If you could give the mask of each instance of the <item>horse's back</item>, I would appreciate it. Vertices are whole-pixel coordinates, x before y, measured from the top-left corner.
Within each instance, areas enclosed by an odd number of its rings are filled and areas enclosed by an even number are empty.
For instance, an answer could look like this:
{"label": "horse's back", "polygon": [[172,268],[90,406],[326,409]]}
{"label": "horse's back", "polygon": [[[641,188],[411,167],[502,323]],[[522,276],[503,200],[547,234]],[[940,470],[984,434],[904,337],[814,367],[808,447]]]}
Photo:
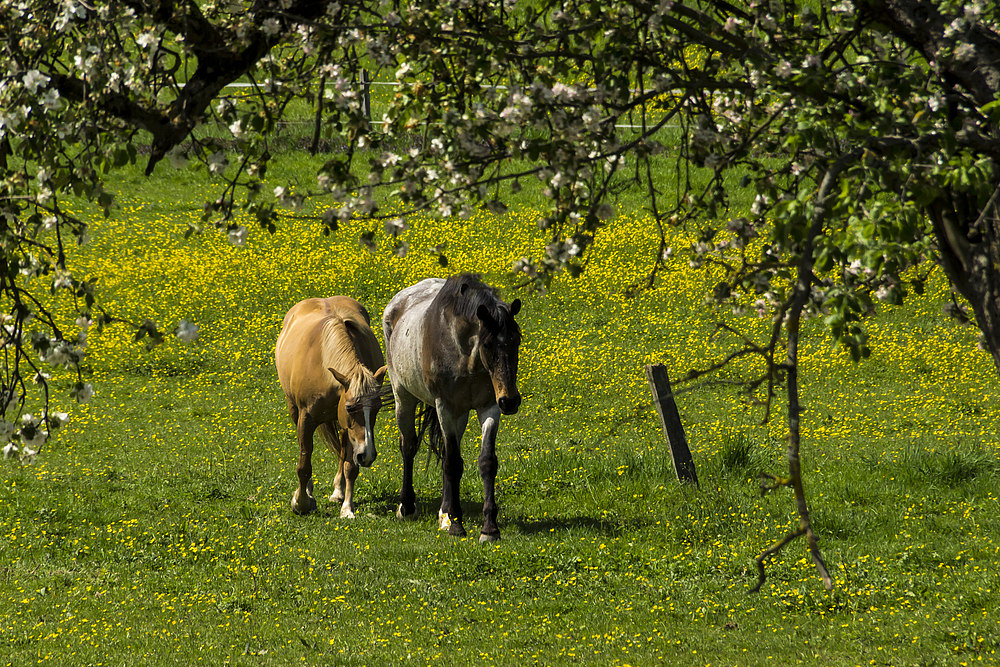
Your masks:
{"label": "horse's back", "polygon": [[389,347],[392,333],[396,328],[401,319],[422,316],[428,306],[444,284],[445,280],[438,278],[429,278],[419,282],[400,291],[392,298],[385,308],[382,321],[387,351]]}
{"label": "horse's back", "polygon": [[333,317],[338,317],[345,320],[352,319],[362,322],[366,325],[370,325],[370,315],[363,305],[355,299],[345,296],[334,296],[323,298],[319,297],[306,299],[295,304],[286,314],[283,321],[283,328],[287,327],[289,322],[296,321],[308,322]]}

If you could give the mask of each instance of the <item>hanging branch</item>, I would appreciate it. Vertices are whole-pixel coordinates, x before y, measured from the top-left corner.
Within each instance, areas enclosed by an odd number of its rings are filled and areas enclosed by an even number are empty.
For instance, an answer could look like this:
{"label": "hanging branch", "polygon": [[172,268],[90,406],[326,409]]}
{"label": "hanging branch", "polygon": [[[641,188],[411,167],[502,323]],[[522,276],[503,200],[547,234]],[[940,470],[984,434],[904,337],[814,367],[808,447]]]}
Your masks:
{"label": "hanging branch", "polygon": [[815,203],[812,221],[797,268],[797,280],[790,300],[786,318],[787,341],[785,366],[788,409],[788,457],[789,474],[786,479],[770,475],[764,477],[772,483],[760,485],[762,494],[784,486],[792,488],[799,519],[797,528],[757,556],[758,581],[751,591],[758,592],[766,579],[765,563],[791,542],[805,534],[810,554],[828,591],[832,590],[833,582],[818,545],[818,538],[813,529],[802,480],[800,451],[801,435],[798,372],[798,351],[801,315],[809,297],[813,282],[815,240],[820,236],[839,173],[858,157],[854,152],[843,156],[826,171],[814,199]]}

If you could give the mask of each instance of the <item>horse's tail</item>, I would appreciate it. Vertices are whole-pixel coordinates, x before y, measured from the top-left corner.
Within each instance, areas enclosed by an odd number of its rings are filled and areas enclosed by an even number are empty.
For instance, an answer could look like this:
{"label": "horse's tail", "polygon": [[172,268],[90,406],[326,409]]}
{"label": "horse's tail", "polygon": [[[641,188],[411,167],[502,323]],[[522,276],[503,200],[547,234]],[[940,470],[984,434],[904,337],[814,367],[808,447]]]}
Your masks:
{"label": "horse's tail", "polygon": [[442,428],[435,407],[430,405],[424,405],[418,416],[419,423],[417,435],[418,446],[422,440],[426,430],[428,437],[428,463],[430,453],[433,453],[440,464],[442,458],[444,441]]}
{"label": "horse's tail", "polygon": [[331,425],[327,423],[321,423],[318,429],[326,443],[329,450],[332,452],[339,454],[340,446],[340,441]]}

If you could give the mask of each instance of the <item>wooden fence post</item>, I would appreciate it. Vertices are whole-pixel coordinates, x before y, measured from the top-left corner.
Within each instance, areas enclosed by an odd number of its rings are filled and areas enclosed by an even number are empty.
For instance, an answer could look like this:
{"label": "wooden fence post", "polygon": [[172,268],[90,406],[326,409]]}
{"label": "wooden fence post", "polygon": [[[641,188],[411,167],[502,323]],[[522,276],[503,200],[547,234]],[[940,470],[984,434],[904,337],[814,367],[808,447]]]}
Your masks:
{"label": "wooden fence post", "polygon": [[675,472],[678,480],[698,485],[695,468],[671,388],[666,368],[663,364],[653,364],[645,367],[656,409],[661,421],[661,425],[669,447]]}
{"label": "wooden fence post", "polygon": [[371,123],[371,107],[370,94],[371,82],[370,75],[367,69],[361,69],[361,76],[362,100],[362,112],[368,122]]}
{"label": "wooden fence post", "polygon": [[314,124],[312,141],[310,147],[310,154],[315,155],[319,152],[325,99],[326,77],[325,75],[321,77],[317,93],[316,108],[316,114],[314,120]]}

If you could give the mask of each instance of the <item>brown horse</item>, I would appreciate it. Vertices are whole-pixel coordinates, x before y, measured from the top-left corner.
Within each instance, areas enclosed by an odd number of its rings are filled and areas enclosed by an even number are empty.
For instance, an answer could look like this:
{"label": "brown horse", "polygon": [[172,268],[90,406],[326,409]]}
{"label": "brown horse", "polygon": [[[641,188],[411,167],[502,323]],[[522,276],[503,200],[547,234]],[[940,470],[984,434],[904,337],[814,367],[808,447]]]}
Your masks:
{"label": "brown horse", "polygon": [[464,468],[460,445],[472,409],[477,411],[482,435],[478,466],[484,487],[483,524],[480,541],[498,540],[500,536],[496,521],[495,480],[498,468],[495,441],[501,414],[516,414],[521,400],[516,383],[521,332],[513,317],[520,311],[520,300],[507,304],[476,276],[464,274],[444,280],[430,278],[397,293],[386,307],[383,318],[387,357],[401,438],[403,478],[397,517],[410,518],[416,513],[412,466],[419,442],[414,420],[419,402],[431,407],[423,414],[432,420],[431,434],[438,425],[444,437],[442,456],[443,497],[438,515],[440,528],[456,536],[466,535],[459,495],[460,481]]}
{"label": "brown horse", "polygon": [[377,456],[373,434],[376,415],[381,406],[382,385],[386,371],[382,351],[371,329],[369,314],[361,304],[348,296],[306,299],[292,307],[285,316],[275,349],[275,361],[280,382],[285,394],[291,419],[296,424],[299,448],[298,475],[299,484],[291,501],[293,512],[306,515],[317,507],[313,494],[312,467],[313,437],[318,428],[340,461],[330,501],[342,501],[341,517],[354,518],[353,490],[360,466],[370,467]]}

